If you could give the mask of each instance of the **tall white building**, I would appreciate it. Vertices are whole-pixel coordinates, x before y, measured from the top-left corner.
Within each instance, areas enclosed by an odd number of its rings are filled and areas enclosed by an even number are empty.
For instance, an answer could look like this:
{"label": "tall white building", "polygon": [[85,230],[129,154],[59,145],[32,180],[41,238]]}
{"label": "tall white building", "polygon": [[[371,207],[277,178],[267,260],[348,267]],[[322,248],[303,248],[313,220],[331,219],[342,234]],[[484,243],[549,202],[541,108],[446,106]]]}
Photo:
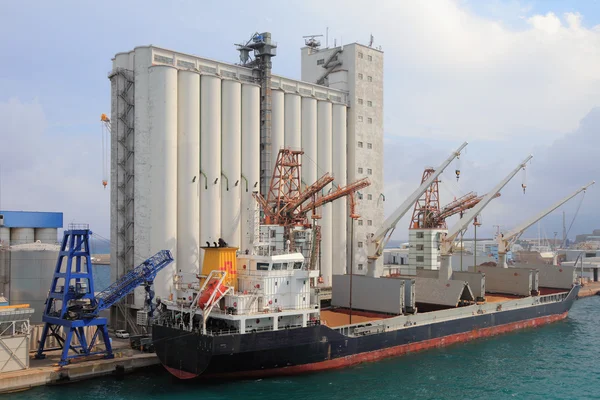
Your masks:
{"label": "tall white building", "polygon": [[[383,169],[383,51],[356,43],[343,46],[323,49],[307,47],[302,48],[302,59],[301,81],[316,83],[347,92],[348,96],[347,131],[347,177],[334,176],[341,181],[345,179],[350,182],[365,177],[370,179],[371,185],[359,193],[357,209],[360,216],[352,228],[349,218],[346,222],[347,238],[350,243],[352,229],[354,233],[353,247],[348,243],[348,264],[352,258],[354,273],[365,274],[367,267],[367,253],[366,238],[380,227],[384,220]],[[336,235],[334,239],[334,249],[342,246],[338,241],[347,239]],[[333,270],[345,272],[343,266],[334,262]],[[334,152],[344,153],[343,149],[334,148]],[[334,203],[333,208],[341,205]],[[344,265],[346,260],[340,260]]]}
{"label": "tall white building", "polygon": [[[113,280],[159,250],[170,249],[176,262],[159,273],[155,281],[156,296],[166,297],[173,293],[172,280],[174,274],[197,274],[201,261],[201,246],[223,239],[243,252],[252,249],[256,202],[251,193],[260,190],[261,148],[261,83],[259,70],[153,46],[141,46],[129,51],[116,54],[109,77],[111,81],[111,239],[113,243],[111,254]],[[383,53],[355,43],[341,48],[317,50],[302,49],[302,81],[273,75],[271,79],[271,166],[275,165],[278,150],[284,147],[304,150],[302,180],[308,186],[327,171],[335,177],[334,185],[343,185],[366,176],[371,179],[371,186],[360,192],[357,209],[362,218],[349,225],[347,203],[340,200],[322,207],[320,266],[325,285],[331,285],[332,274],[347,273],[347,257],[354,259],[355,273],[365,273],[367,264],[366,237],[383,221],[383,165],[382,160],[383,114]],[[144,306],[144,293],[142,288],[127,300],[134,308]],[[354,226],[354,252],[350,253],[350,242],[346,233]],[[115,324],[121,318],[113,313]]]}

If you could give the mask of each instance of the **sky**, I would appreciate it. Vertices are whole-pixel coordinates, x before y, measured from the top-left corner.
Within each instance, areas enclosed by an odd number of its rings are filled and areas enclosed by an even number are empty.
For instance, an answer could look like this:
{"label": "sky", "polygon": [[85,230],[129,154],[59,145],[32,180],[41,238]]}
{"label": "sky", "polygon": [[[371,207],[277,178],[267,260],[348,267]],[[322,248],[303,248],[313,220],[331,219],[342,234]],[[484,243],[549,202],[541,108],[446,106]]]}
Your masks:
{"label": "sky", "polygon": [[[413,1],[375,0],[285,1],[242,2],[190,1],[31,1],[16,2],[3,1],[0,16],[0,53],[4,56],[0,68],[0,209],[65,212],[65,224],[86,222],[101,236],[109,237],[110,190],[102,188],[102,148],[100,114],[110,112],[110,84],[107,77],[114,54],[142,45],[152,44],[223,61],[237,62],[234,44],[246,40],[256,31],[270,31],[279,48],[273,67],[276,74],[300,79],[300,49],[305,35],[329,33],[329,43],[368,42],[370,34],[384,52],[384,141],[385,211],[388,216],[419,183],[423,168],[440,164],[463,140],[470,143],[460,160],[461,178],[457,183],[451,166],[443,176],[441,188],[442,204],[469,191],[485,194],[532,152],[535,156],[527,168],[526,193],[521,190],[522,174],[517,175],[482,213],[481,235],[491,235],[498,224],[503,231],[517,225],[599,175],[600,137],[600,1],[499,1],[451,0]],[[581,203],[577,197],[541,222],[542,236],[561,235],[564,210],[570,238],[600,227],[600,216],[595,207],[600,199],[600,188],[592,186]],[[405,239],[408,220],[405,216],[393,238]],[[537,236],[537,225],[525,234]]]}

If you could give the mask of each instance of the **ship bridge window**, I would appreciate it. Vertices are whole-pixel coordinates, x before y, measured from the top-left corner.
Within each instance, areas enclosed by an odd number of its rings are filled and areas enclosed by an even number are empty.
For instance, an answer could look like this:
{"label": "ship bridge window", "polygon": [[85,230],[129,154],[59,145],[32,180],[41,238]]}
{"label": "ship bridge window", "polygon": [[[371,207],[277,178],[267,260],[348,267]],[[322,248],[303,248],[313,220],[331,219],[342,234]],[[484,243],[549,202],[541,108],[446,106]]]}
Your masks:
{"label": "ship bridge window", "polygon": [[274,263],[272,269],[273,270],[281,270],[282,268],[282,264],[280,263]]}
{"label": "ship bridge window", "polygon": [[257,270],[264,271],[268,271],[269,269],[269,263],[257,263]]}
{"label": "ship bridge window", "polygon": [[293,269],[298,270],[302,268],[302,262],[294,262]]}
{"label": "ship bridge window", "polygon": [[[281,269],[283,270],[287,270],[288,268],[288,263],[282,263],[282,265]],[[292,267],[292,265],[290,265],[290,270]]]}

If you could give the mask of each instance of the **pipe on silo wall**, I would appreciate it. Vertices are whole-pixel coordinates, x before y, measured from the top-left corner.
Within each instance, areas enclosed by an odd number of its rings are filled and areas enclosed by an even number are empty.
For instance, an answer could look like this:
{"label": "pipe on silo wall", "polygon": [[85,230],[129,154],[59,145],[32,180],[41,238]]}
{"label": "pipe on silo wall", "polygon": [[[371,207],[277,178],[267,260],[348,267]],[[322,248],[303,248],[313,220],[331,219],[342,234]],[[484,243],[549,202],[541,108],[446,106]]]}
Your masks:
{"label": "pipe on silo wall", "polygon": [[317,171],[317,100],[313,98],[303,97],[301,101],[302,106],[301,131],[301,142],[304,153],[302,159],[302,188],[312,185],[325,171]]}
{"label": "pipe on silo wall", "polygon": [[280,90],[272,90],[272,115],[271,122],[272,126],[271,135],[271,150],[272,152],[271,157],[272,161],[271,164],[274,169],[275,166],[279,150],[283,149],[285,145],[284,133],[285,131],[285,109],[284,92]]}
{"label": "pipe on silo wall", "polygon": [[[149,121],[151,176],[151,247],[150,256],[163,249],[170,250],[177,261],[177,134],[178,130],[177,123],[178,110],[177,105],[178,73],[175,67],[157,65],[149,68],[149,97],[148,101]],[[157,274],[154,284],[157,297],[168,298],[172,290],[173,276],[177,269],[175,261]]]}
{"label": "pipe on silo wall", "polygon": [[40,241],[41,243],[54,244],[58,242],[57,232],[57,228],[35,228],[34,237],[35,235],[35,242]]}
{"label": "pipe on silo wall", "polygon": [[300,150],[302,145],[301,142],[301,98],[298,94],[286,93],[284,102],[285,106],[285,110],[284,145],[294,150]]}
{"label": "pipe on silo wall", "polygon": [[[346,116],[347,110],[345,105],[339,104],[333,104],[332,109],[332,172],[335,179],[334,185],[345,186],[347,183],[347,133]],[[333,260],[332,269],[332,274],[337,275],[346,274],[347,260],[347,220],[348,216],[347,211],[347,198],[337,200],[332,203],[333,215],[332,221],[334,234],[332,241]]]}
{"label": "pipe on silo wall", "polygon": [[242,84],[242,120],[241,183],[241,245],[240,250],[242,254],[247,250],[251,252],[254,249],[252,245],[254,238],[253,234],[255,213],[257,205],[256,201],[253,197],[251,193],[260,191],[259,183],[260,181],[260,86],[249,84]]}
{"label": "pipe on silo wall", "polygon": [[200,169],[200,75],[193,71],[179,70],[178,75],[177,104],[177,237],[177,270],[184,274],[199,274],[200,214],[200,184],[201,180]]}
{"label": "pipe on silo wall", "polygon": [[9,246],[10,244],[10,228],[4,227],[0,227],[0,246]]}
{"label": "pipe on silo wall", "polygon": [[35,240],[34,228],[11,228],[10,233],[10,242],[11,246],[14,245],[18,245],[22,244],[33,243]]}
{"label": "pipe on silo wall", "polygon": [[221,157],[222,172],[221,181],[221,236],[231,246],[240,248],[241,232],[241,164],[242,160],[241,145],[241,83],[230,80],[222,80],[222,105],[221,114],[222,118],[221,127],[222,136]]}
{"label": "pipe on silo wall", "polygon": [[[332,173],[332,103],[327,101],[318,101],[317,110],[317,130],[318,152],[317,168],[320,173]],[[333,248],[332,238],[333,234],[332,229],[332,203],[322,206],[321,209],[322,217],[320,221],[321,227],[321,251],[320,258],[321,274],[323,278],[325,286],[331,286],[332,278],[332,265],[333,259],[332,246]],[[332,183],[323,188],[323,194],[325,195],[333,188]]]}
{"label": "pipe on silo wall", "polygon": [[200,146],[201,156],[200,163],[201,167],[200,204],[200,219],[201,223],[200,236],[200,245],[205,246],[208,241],[212,247],[221,236],[221,144],[221,79],[211,75],[201,75],[201,108],[200,125],[201,141]]}

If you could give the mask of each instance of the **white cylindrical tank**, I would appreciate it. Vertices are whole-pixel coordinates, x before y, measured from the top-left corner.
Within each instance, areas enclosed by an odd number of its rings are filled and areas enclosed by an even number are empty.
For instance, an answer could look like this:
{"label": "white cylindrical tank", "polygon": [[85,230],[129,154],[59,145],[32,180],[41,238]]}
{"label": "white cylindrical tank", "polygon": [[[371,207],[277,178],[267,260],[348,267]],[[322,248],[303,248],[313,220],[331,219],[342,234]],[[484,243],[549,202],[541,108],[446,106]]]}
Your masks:
{"label": "white cylindrical tank", "polygon": [[[171,251],[175,260],[177,260],[177,126],[177,100],[178,78],[177,68],[167,66],[151,66],[149,70],[149,128],[151,151],[150,157],[151,171],[151,248],[148,256],[166,248]],[[168,298],[172,291],[174,273],[177,269],[175,265],[176,261],[158,273],[154,282],[156,297]]]}
{"label": "white cylindrical tank", "polygon": [[239,247],[241,238],[241,167],[242,158],[241,147],[241,83],[230,80],[222,80],[222,108],[221,112],[222,118],[221,127],[222,135],[221,158],[222,171],[221,194],[221,236],[230,246]]}
{"label": "white cylindrical tank", "polygon": [[57,233],[57,228],[35,228],[34,237],[35,235],[35,242],[39,241],[42,243],[55,244],[58,242]]}
{"label": "white cylindrical tank", "polygon": [[200,215],[200,184],[201,180],[200,171],[200,75],[193,71],[180,70],[178,74],[177,107],[178,114],[177,125],[177,251],[178,258],[177,263],[178,270],[185,274],[199,274]]}
{"label": "white cylindrical tank", "polygon": [[285,147],[289,147],[294,150],[300,150],[302,145],[301,142],[301,98],[298,94],[286,93],[285,96],[285,117],[284,140]]}
{"label": "white cylindrical tank", "polygon": [[29,243],[33,243],[35,240],[34,228],[11,228],[10,233],[11,237],[10,238],[10,244],[13,245],[25,244]]}
{"label": "white cylindrical tank", "polygon": [[200,123],[201,141],[200,145],[201,153],[201,173],[202,177],[200,191],[201,195],[200,202],[201,206],[200,213],[201,228],[200,233],[200,245],[205,246],[208,241],[212,247],[221,236],[221,149],[221,79],[211,75],[201,75],[201,112]]}
{"label": "white cylindrical tank", "polygon": [[271,133],[271,151],[272,159],[271,166],[274,168],[277,158],[279,150],[285,147],[284,133],[285,129],[285,109],[284,92],[280,90],[272,90],[272,113],[271,122],[272,126]]}
{"label": "white cylindrical tank", "polygon": [[[329,172],[332,173],[332,103],[327,101],[318,101],[317,112],[317,122],[318,158],[317,165],[318,171],[322,174]],[[322,218],[320,221],[321,227],[321,255],[320,259],[321,273],[325,286],[331,286],[332,276],[332,264],[333,260],[332,245],[332,234],[332,203],[323,206],[321,210]],[[326,194],[332,189],[332,185],[330,184],[323,188],[323,193]]]}
{"label": "white cylindrical tank", "polygon": [[[149,47],[136,47],[134,62],[134,82],[135,87],[134,100],[134,125],[135,129],[134,142],[135,156],[134,177],[134,196],[135,200],[134,215],[135,230],[134,243],[134,253],[143,257],[151,256],[151,232],[153,228],[151,218],[151,203],[153,195],[151,184],[152,180],[151,171],[154,171],[151,156],[149,84],[149,69],[152,53]],[[115,158],[116,140],[112,140],[111,144],[113,151],[111,164],[114,165],[111,169],[111,202],[114,202],[114,198],[123,194],[114,186],[118,160]],[[119,276],[125,272],[124,267],[119,265],[119,260],[115,252],[117,244],[111,247],[111,281],[115,282]],[[121,214],[113,207],[111,214],[111,240],[117,242],[118,232],[116,220]]]}
{"label": "white cylindrical tank", "polygon": [[4,227],[0,227],[0,246],[8,246],[10,243],[10,228]]}
{"label": "white cylindrical tank", "polygon": [[253,198],[252,193],[260,190],[259,184],[260,180],[260,90],[259,86],[251,84],[242,84],[242,165],[241,196],[242,200],[241,207],[241,242],[240,251],[243,253],[247,251],[252,251],[252,247],[256,205],[256,200]]}
{"label": "white cylindrical tank", "polygon": [[[346,106],[341,104],[333,104],[332,109],[332,172],[335,179],[334,185],[345,186],[347,183],[347,143]],[[332,203],[333,215],[332,223],[334,233],[332,243],[333,258],[332,271],[334,275],[346,274],[347,260],[347,210],[347,199],[339,199]]]}
{"label": "white cylindrical tank", "polygon": [[317,179],[317,177],[322,175],[323,171],[317,171],[317,100],[313,98],[303,97],[301,102],[302,106],[301,133],[302,148],[304,152],[302,159],[302,188],[312,185]]}

